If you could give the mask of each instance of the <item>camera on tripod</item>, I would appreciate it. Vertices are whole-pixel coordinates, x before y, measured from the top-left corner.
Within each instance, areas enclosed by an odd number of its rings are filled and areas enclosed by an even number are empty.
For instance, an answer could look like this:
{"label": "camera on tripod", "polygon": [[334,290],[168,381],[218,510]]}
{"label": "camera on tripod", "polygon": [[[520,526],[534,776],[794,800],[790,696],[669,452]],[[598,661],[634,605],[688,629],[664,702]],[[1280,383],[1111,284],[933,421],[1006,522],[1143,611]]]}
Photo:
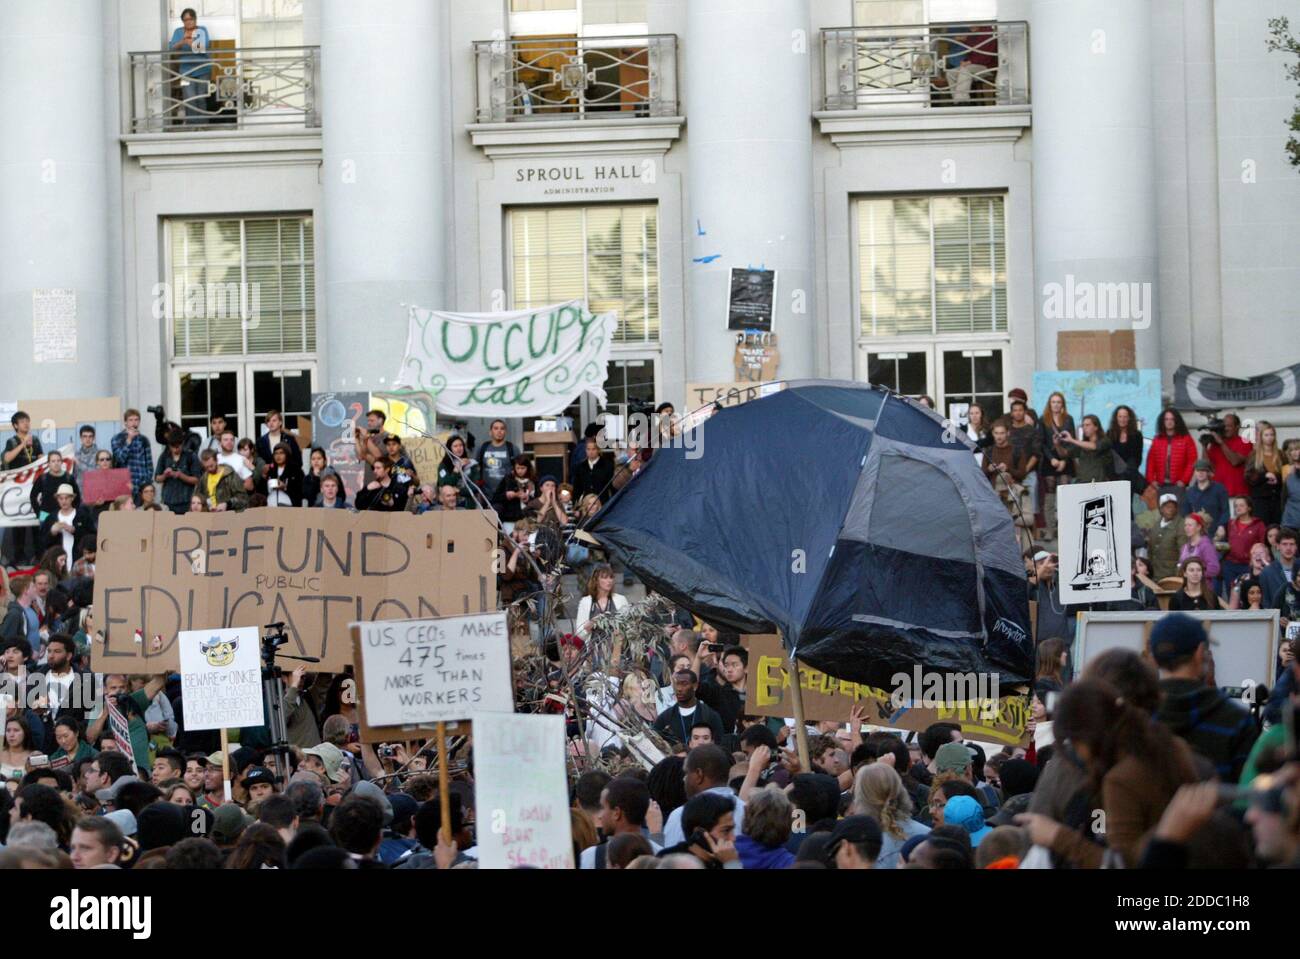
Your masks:
{"label": "camera on tripod", "polygon": [[261,654],[266,666],[273,665],[277,649],[287,644],[289,640],[284,622],[267,624],[264,628],[265,632],[262,638],[262,649]]}

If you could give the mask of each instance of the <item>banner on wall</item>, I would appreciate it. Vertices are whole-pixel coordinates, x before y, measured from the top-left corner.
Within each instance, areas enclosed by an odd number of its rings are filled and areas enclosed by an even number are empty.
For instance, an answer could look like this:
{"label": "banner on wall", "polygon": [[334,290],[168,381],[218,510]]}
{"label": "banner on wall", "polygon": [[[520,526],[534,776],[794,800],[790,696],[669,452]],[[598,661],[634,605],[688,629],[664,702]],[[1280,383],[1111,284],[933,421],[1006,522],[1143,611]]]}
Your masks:
{"label": "banner on wall", "polygon": [[1246,379],[1237,379],[1183,365],[1178,368],[1173,377],[1175,393],[1174,406],[1180,409],[1220,410],[1246,406],[1252,407],[1294,405],[1300,402],[1300,363],[1285,368]]}
{"label": "banner on wall", "polygon": [[394,391],[426,392],[435,398],[437,413],[457,418],[518,418],[561,414],[582,392],[590,392],[602,406],[606,403],[604,384],[617,322],[615,313],[592,314],[580,300],[537,309],[485,314],[450,313],[410,308],[408,342]]}

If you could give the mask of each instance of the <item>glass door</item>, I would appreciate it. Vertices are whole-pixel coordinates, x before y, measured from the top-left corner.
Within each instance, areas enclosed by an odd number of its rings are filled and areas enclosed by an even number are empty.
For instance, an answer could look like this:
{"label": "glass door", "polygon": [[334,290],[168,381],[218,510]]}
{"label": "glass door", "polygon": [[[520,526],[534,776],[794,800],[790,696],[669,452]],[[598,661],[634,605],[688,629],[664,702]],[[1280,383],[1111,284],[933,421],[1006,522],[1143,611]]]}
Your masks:
{"label": "glass door", "polygon": [[977,401],[984,411],[987,424],[1003,414],[1006,400],[1005,373],[1006,350],[1000,346],[978,344],[966,345],[936,345],[940,381],[935,394],[941,416],[965,424],[965,408]]}
{"label": "glass door", "polygon": [[985,410],[987,423],[1005,413],[1006,375],[1005,366],[1009,346],[1005,342],[989,343],[946,342],[882,344],[878,342],[861,346],[859,376],[872,384],[881,385],[913,399],[925,395],[935,398],[937,412],[954,422],[965,423],[965,411],[972,402],[978,402]]}
{"label": "glass door", "polygon": [[220,414],[225,417],[229,428],[240,438],[256,439],[261,435],[269,409],[279,409],[284,416],[286,428],[300,435],[302,447],[311,443],[311,395],[315,388],[315,368],[313,363],[248,363],[231,366],[188,366],[174,369],[173,396],[169,410],[179,409],[179,420],[184,427],[198,430],[206,437],[212,415]]}

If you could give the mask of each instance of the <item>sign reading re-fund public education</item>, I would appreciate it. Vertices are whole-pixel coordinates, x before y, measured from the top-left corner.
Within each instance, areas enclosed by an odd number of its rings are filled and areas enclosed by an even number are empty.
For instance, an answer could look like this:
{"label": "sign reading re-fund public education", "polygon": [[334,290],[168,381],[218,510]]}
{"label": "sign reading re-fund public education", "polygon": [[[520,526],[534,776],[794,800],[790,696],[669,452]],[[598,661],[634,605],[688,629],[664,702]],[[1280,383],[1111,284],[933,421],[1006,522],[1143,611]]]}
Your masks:
{"label": "sign reading re-fund public education", "polygon": [[537,309],[485,314],[449,313],[412,308],[406,350],[394,390],[424,391],[434,397],[438,413],[459,418],[503,418],[559,415],[583,392],[591,392],[603,406],[606,399],[603,387],[617,323],[615,314],[592,314],[580,300]]}
{"label": "sign reading re-fund public education", "polygon": [[285,654],[320,657],[319,670],[338,672],[353,661],[350,624],[360,621],[430,618],[486,610],[496,605],[496,579],[491,567],[496,538],[493,514],[477,511],[433,512],[422,515],[262,508],[236,513],[107,512],[101,516],[94,599],[97,626],[103,633],[91,643],[94,671],[154,673],[179,668],[178,634],[183,631],[285,623],[290,642]]}
{"label": "sign reading re-fund public education", "polygon": [[472,719],[478,711],[512,712],[513,691],[509,637],[505,611],[466,616],[431,619],[357,623],[366,724],[370,726],[396,726]]}

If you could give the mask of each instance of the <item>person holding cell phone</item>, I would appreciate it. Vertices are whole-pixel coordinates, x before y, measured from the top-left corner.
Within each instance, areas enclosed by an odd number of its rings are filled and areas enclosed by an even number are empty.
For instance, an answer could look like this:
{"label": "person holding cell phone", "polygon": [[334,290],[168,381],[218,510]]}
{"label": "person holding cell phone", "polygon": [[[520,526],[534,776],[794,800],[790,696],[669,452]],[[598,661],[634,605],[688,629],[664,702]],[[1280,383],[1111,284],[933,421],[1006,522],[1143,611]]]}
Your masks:
{"label": "person holding cell phone", "polygon": [[209,53],[210,39],[207,28],[198,25],[196,11],[192,8],[185,8],[181,15],[181,26],[176,28],[171,35],[168,46],[167,66],[180,80],[185,125],[201,125],[206,115],[210,114],[207,104],[212,65]]}

